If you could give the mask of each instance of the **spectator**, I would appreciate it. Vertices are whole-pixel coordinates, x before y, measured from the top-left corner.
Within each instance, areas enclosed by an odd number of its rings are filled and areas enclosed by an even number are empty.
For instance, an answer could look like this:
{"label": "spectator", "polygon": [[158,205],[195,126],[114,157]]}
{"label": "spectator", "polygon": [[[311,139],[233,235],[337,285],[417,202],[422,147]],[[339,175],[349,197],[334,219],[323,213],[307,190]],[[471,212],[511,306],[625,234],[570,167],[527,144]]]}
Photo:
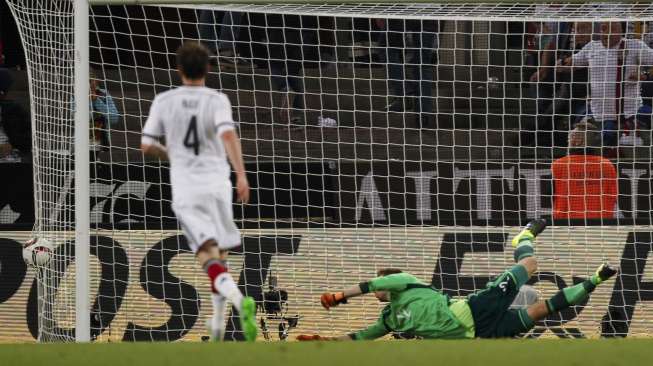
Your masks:
{"label": "spectator", "polygon": [[530,80],[532,83],[531,94],[533,98],[537,99],[538,114],[543,112],[552,101],[554,89],[553,83],[555,78],[555,62],[560,52],[568,48],[570,32],[570,23],[564,22],[535,22],[536,36],[535,48],[531,56],[531,61],[533,65],[537,66],[537,70],[531,75]]}
{"label": "spectator", "polygon": [[[648,68],[644,69],[640,78],[641,79],[643,103],[649,106],[653,107],[653,66]],[[641,38],[649,47],[653,48],[653,22],[645,22],[641,28],[642,34]]]}
{"label": "spectator", "polygon": [[649,48],[644,42],[638,39],[626,39],[624,33],[625,25],[620,22],[603,22],[601,26],[601,39],[589,42],[577,53],[563,61],[564,66],[589,67],[590,89],[591,99],[586,114],[593,117],[601,127],[603,133],[602,140],[603,145],[612,146],[617,145],[618,137],[617,131],[625,126],[635,125],[637,113],[646,113],[641,109],[642,105],[639,81],[642,67],[646,65],[653,65],[653,49]]}
{"label": "spectator", "polygon": [[236,43],[240,35],[242,12],[225,11],[219,24],[219,31],[216,35],[217,22],[216,21],[216,11],[210,10],[200,10],[200,37],[210,51],[216,54],[221,62],[232,63],[242,65],[249,63],[239,55],[238,48]]}
{"label": "spectator", "polygon": [[403,112],[411,108],[416,114],[416,127],[429,127],[434,112],[432,92],[434,85],[434,77],[436,57],[438,21],[430,21],[394,19],[386,19],[385,23],[387,39],[384,41],[387,46],[387,55],[390,102],[386,108],[387,112]]}
{"label": "spectator", "polygon": [[8,94],[13,83],[13,78],[7,69],[0,68],[0,161],[5,162],[17,162],[31,157],[32,142],[31,137],[31,122],[29,114],[22,106],[15,101],[8,98]]}
{"label": "spectator", "polygon": [[300,130],[306,127],[304,84],[303,40],[310,37],[307,30],[302,27],[302,21],[299,15],[266,14],[267,32],[266,36],[271,77],[271,87],[273,91],[282,91],[282,105],[279,120],[289,123],[292,129]]}
{"label": "spectator", "polygon": [[[269,87],[275,100],[281,99],[279,105],[273,103],[272,114],[273,123],[289,124],[292,130],[299,131],[306,129],[308,118],[314,118],[318,112],[316,126],[325,127],[335,127],[338,121],[327,114],[337,117],[337,111],[327,109],[327,98],[333,95],[333,90],[319,82],[319,92],[305,92],[305,84],[309,79],[305,77],[305,68],[316,67],[320,74],[335,73],[337,69],[336,56],[335,17],[302,16],[289,14],[253,14],[249,15],[251,27],[251,51],[257,57],[253,59],[259,68],[270,70]],[[306,98],[311,96],[320,101],[319,107],[312,108],[309,115],[306,105]]]}
{"label": "spectator", "polygon": [[[588,92],[588,72],[586,68],[579,68],[569,74],[565,73],[558,75],[555,81],[553,98],[541,115],[538,111],[536,132],[538,131],[537,146],[566,146],[569,128],[573,123],[577,114],[585,109]],[[570,35],[561,35],[564,41],[556,55],[556,59],[564,58],[580,50],[592,39],[592,23],[586,22],[580,22],[574,24]]]}
{"label": "spectator", "polygon": [[92,131],[90,146],[91,152],[90,162],[96,161],[98,158],[97,154],[101,151],[107,150],[110,145],[110,140],[109,129],[117,125],[120,120],[120,115],[113,99],[106,89],[100,87],[100,81],[95,72],[91,70],[89,79],[90,81],[90,115]]}
{"label": "spectator", "polygon": [[601,138],[600,133],[589,118],[579,123],[569,134],[569,155],[555,160],[552,165],[554,189],[553,219],[591,219],[602,218],[609,219],[615,217],[617,194],[617,176],[615,167],[609,160],[601,156],[596,148],[600,143]]}
{"label": "spectator", "polygon": [[[589,77],[587,68],[579,68],[568,74],[563,74],[561,79],[565,81],[564,86],[570,99],[568,111],[573,115],[587,103],[587,98],[589,94]],[[591,41],[594,33],[594,25],[590,22],[576,22],[573,27],[572,37],[570,39],[570,46],[567,51],[563,54],[565,58],[570,56],[574,53],[578,52]],[[570,126],[574,123],[569,123],[568,126]]]}

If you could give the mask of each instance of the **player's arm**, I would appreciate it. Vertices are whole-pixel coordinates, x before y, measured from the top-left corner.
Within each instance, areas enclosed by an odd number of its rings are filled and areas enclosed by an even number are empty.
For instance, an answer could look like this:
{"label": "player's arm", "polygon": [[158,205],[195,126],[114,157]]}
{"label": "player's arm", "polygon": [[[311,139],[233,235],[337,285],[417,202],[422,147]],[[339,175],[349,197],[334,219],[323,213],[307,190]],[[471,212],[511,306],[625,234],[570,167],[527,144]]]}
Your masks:
{"label": "player's arm", "polygon": [[246,176],[242,154],[242,150],[240,140],[235,130],[231,129],[222,133],[221,136],[228,158],[236,174],[236,187],[239,201],[245,203],[249,202],[249,184]]}
{"label": "player's arm", "polygon": [[318,334],[300,334],[295,338],[299,341],[345,341],[352,340],[352,339],[350,335],[346,335],[334,337],[328,336],[322,336]]}
{"label": "player's arm", "polygon": [[235,129],[232,111],[230,101],[225,95],[221,94],[218,98],[219,102],[216,104],[216,108],[214,116],[214,122],[218,137],[221,139],[231,165],[236,175],[236,184],[237,196],[239,201],[245,203],[249,202],[250,187],[246,176],[242,154],[242,150],[240,140]]}
{"label": "player's arm", "polygon": [[143,153],[147,156],[155,157],[161,160],[168,160],[168,156],[166,147],[159,142],[156,138],[144,135],[143,135],[141,139],[141,149]]}
{"label": "player's arm", "polygon": [[155,157],[162,160],[168,160],[167,148],[160,142],[160,139],[164,134],[163,124],[160,115],[160,108],[156,100],[152,104],[148,118],[143,129],[141,140],[141,151],[147,156]]}
{"label": "player's arm", "polygon": [[328,309],[343,303],[346,303],[349,298],[355,297],[376,291],[403,291],[409,284],[420,283],[415,277],[407,273],[398,273],[385,276],[378,277],[366,282],[362,282],[357,285],[352,286],[340,292],[329,292],[322,294],[321,299],[322,306]]}
{"label": "player's arm", "polygon": [[383,321],[383,314],[375,323],[362,330],[352,333],[336,337],[331,337],[316,335],[299,335],[296,340],[303,341],[340,341],[363,340],[373,340],[381,337],[389,333],[389,331]]}
{"label": "player's arm", "polygon": [[351,340],[373,340],[381,337],[389,333],[389,331],[385,324],[383,320],[383,314],[375,323],[371,325],[364,329],[354,333],[349,334],[345,336]]}

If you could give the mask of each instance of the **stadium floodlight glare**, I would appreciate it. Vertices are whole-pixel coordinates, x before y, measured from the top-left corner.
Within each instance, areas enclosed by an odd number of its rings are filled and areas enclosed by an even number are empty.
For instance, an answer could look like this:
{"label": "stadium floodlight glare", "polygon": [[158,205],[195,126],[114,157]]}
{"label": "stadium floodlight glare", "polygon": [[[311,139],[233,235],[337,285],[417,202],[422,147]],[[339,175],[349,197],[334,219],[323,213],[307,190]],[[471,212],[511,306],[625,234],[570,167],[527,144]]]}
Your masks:
{"label": "stadium floodlight glare", "polygon": [[[226,52],[215,59],[207,86],[223,90],[231,99],[256,200],[252,205],[234,206],[246,238],[242,256],[232,260],[234,274],[242,267],[240,284],[259,291],[273,271],[302,332],[343,333],[364,326],[378,313],[378,304],[369,302],[347,315],[321,313],[317,299],[320,291],[371,277],[378,267],[400,266],[424,280],[432,279],[448,293],[459,297],[484,284],[482,279],[501,272],[511,260],[510,251],[500,252],[504,239],[517,232],[519,219],[551,216],[551,202],[543,203],[543,184],[551,181],[548,165],[560,150],[549,146],[567,132],[574,111],[569,103],[553,114],[535,107],[544,97],[525,58],[542,56],[533,48],[547,37],[569,40],[598,38],[599,22],[627,22],[633,37],[645,40],[652,34],[653,8],[650,3],[449,1],[445,3],[348,0],[224,1],[198,0],[8,0],[25,49],[31,102],[36,221],[33,238],[46,238],[55,247],[46,265],[37,272],[39,341],[152,340],[201,339],[209,292],[201,286],[203,275],[189,256],[171,210],[167,164],[144,158],[139,149],[140,133],[154,95],[179,85],[173,55],[182,41],[199,41]],[[548,293],[587,274],[606,258],[618,261],[630,234],[642,226],[601,226],[554,226],[536,244],[543,272],[538,289]],[[598,290],[589,305],[568,311],[550,324],[569,324],[582,335],[599,336],[601,325],[616,316],[605,309],[626,309],[623,298]],[[97,80],[104,100],[111,95],[120,115],[117,123],[106,122],[107,115],[89,110],[89,82]],[[630,334],[650,334],[650,314],[620,319]],[[526,157],[521,146],[526,126],[536,129],[534,140],[547,140],[549,145]],[[566,33],[541,33],[546,24],[571,24]],[[616,210],[638,212],[636,196]],[[540,122],[554,124],[553,129],[537,131]],[[590,34],[581,33],[580,23],[590,23]],[[573,54],[570,40],[559,49]],[[626,174],[641,174],[635,165]],[[556,76],[549,84],[565,83]],[[101,136],[99,146],[90,137]],[[634,315],[631,309],[618,314]]]}

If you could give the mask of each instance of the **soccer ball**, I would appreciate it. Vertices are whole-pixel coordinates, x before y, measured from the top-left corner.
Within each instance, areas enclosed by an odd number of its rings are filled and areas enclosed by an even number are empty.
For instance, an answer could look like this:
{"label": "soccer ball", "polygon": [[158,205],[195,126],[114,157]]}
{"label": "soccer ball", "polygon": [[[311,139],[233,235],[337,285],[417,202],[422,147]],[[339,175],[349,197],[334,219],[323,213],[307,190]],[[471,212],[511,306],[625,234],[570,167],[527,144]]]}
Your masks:
{"label": "soccer ball", "polygon": [[27,265],[39,267],[40,266],[45,266],[50,261],[52,254],[53,250],[53,246],[51,242],[47,239],[43,238],[33,238],[26,242],[23,247],[23,259]]}

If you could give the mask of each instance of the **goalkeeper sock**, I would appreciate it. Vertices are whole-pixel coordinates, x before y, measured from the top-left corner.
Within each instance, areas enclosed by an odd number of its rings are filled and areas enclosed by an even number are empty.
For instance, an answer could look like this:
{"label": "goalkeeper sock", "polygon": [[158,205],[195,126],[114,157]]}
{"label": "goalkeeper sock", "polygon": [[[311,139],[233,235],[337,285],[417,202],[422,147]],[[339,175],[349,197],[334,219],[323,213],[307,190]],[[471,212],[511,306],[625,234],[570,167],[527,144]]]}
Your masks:
{"label": "goalkeeper sock", "polygon": [[609,266],[607,263],[602,263],[595,273],[588,279],[579,284],[569,287],[563,289],[550,299],[545,302],[550,313],[557,312],[573,305],[576,305],[586,300],[590,293],[593,292],[596,286],[616,275],[618,270]]}
{"label": "goalkeeper sock", "polygon": [[516,263],[523,259],[534,256],[533,243],[536,237],[546,228],[547,224],[546,220],[542,219],[536,219],[529,222],[520,233],[513,238],[511,242],[515,248],[514,257]]}
{"label": "goalkeeper sock", "polygon": [[229,272],[222,272],[214,281],[214,286],[220,294],[229,300],[236,308],[240,313],[242,306],[243,296],[240,290],[234,281],[232,277]]}
{"label": "goalkeeper sock", "polygon": [[581,303],[588,298],[590,293],[593,292],[597,285],[590,279],[576,285],[564,288],[557,293],[550,299],[546,300],[546,304],[550,314],[553,313],[558,312],[567,308]]}
{"label": "goalkeeper sock", "polygon": [[530,238],[526,237],[522,237],[519,242],[514,252],[514,259],[516,263],[525,258],[534,256],[534,251],[532,237]]}

